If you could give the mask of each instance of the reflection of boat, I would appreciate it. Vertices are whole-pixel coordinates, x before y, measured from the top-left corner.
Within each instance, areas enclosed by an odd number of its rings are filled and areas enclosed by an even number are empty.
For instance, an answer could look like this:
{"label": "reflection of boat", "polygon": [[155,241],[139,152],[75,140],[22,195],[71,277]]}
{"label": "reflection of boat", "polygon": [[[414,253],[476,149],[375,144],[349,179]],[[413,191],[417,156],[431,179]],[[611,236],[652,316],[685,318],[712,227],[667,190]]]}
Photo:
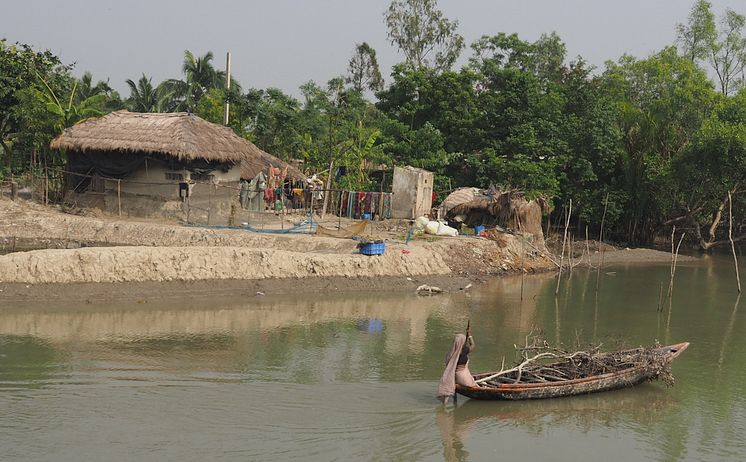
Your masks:
{"label": "reflection of boat", "polygon": [[[646,363],[608,373],[567,380],[521,383],[503,383],[472,387],[456,385],[456,392],[473,399],[488,400],[514,400],[551,398],[592,393],[629,387],[656,378],[660,371],[649,367]],[[688,347],[690,343],[685,342],[677,344],[652,349],[652,353],[656,356],[661,365],[666,365],[680,354]],[[494,375],[492,372],[474,375],[475,381]],[[629,350],[630,353],[638,350]]]}

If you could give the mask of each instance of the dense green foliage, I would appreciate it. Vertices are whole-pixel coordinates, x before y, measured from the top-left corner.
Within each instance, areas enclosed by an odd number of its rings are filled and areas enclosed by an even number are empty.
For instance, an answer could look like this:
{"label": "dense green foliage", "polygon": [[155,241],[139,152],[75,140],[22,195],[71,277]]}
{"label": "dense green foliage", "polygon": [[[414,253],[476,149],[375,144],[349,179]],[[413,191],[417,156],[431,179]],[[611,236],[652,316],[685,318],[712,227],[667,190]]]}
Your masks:
{"label": "dense green foliage", "polygon": [[138,81],[127,80],[131,95],[122,101],[106,82],[94,83],[89,73],[76,80],[51,52],[0,42],[0,130],[4,159],[2,175],[21,173],[50,158],[48,143],[62,129],[81,119],[121,108],[145,112],[190,111],[222,124],[224,103],[230,101],[230,128],[280,158],[303,160],[307,172],[323,174],[343,166],[347,174],[337,177],[333,186],[356,189],[377,188],[369,172],[382,165],[410,164],[436,173],[436,191],[465,186],[520,188],[531,197],[546,197],[559,209],[571,199],[579,233],[587,226],[597,236],[602,219],[611,237],[639,245],[669,233],[671,224],[685,229],[704,249],[720,243],[727,228],[727,196],[732,195],[737,238],[746,234],[746,92],[743,79],[746,56],[743,16],[729,9],[718,22],[707,1],[697,0],[686,23],[677,26],[679,48],[671,46],[642,59],[626,55],[596,70],[580,58],[568,62],[564,42],[553,32],[533,42],[500,32],[473,42],[467,66],[452,68],[464,45],[455,22],[444,17],[434,0],[394,0],[384,16],[392,42],[406,58],[391,70],[389,83],[384,85],[374,51],[366,42],[355,47],[346,76],[333,77],[325,86],[310,81],[300,88],[300,99],[275,88],[244,90],[234,80],[227,91],[224,72],[214,67],[212,52],[200,57],[185,51],[182,80],[168,80],[156,85],[144,73]]}

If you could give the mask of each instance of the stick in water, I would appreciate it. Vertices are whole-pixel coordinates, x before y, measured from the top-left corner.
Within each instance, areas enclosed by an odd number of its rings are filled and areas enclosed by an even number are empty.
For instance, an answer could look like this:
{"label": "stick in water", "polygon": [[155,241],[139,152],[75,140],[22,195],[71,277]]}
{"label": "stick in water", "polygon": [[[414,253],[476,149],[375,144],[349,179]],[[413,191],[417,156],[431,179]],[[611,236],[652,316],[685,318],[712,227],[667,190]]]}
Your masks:
{"label": "stick in water", "polygon": [[566,217],[563,239],[562,246],[560,263],[558,275],[557,280],[557,284],[555,292],[555,296],[557,296],[559,292],[560,284],[564,261],[564,256],[565,248],[567,240],[569,223],[572,212],[572,199],[570,199]]}
{"label": "stick in water", "polygon": [[732,235],[733,218],[732,215],[732,198],[730,190],[728,193],[729,205],[729,233],[728,231],[735,267],[735,271],[738,291],[739,295],[742,292],[738,265],[738,261],[735,249],[734,241]]}

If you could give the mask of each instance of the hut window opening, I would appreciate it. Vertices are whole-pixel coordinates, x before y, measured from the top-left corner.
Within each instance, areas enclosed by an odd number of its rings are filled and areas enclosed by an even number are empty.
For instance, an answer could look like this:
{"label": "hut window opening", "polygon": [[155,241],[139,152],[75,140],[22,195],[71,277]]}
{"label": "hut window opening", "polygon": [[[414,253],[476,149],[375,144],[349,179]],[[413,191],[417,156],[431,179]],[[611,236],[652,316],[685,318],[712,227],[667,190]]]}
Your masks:
{"label": "hut window opening", "polygon": [[190,174],[190,178],[192,181],[201,182],[213,182],[215,178],[213,174],[203,173],[197,173],[193,172]]}
{"label": "hut window opening", "polygon": [[183,173],[173,172],[165,172],[165,176],[166,180],[183,182],[184,180],[184,175]]}

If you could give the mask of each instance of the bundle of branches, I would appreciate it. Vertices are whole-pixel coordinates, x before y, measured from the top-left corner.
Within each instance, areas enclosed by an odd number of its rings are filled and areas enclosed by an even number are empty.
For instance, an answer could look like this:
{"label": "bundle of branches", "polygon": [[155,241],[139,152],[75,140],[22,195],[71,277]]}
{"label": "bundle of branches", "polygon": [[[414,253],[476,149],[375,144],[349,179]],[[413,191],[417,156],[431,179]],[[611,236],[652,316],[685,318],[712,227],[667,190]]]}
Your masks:
{"label": "bundle of branches", "polygon": [[600,346],[591,346],[585,350],[570,351],[560,348],[550,346],[547,342],[536,337],[530,345],[527,338],[527,346],[520,348],[515,346],[520,358],[514,367],[507,369],[501,368],[501,371],[477,380],[479,385],[494,386],[501,384],[530,383],[542,383],[572,380],[635,368],[641,368],[653,380],[662,379],[668,386],[673,385],[673,377],[670,370],[670,366],[663,356],[655,351],[657,345],[647,348],[640,347],[633,349],[614,352],[600,352]]}

